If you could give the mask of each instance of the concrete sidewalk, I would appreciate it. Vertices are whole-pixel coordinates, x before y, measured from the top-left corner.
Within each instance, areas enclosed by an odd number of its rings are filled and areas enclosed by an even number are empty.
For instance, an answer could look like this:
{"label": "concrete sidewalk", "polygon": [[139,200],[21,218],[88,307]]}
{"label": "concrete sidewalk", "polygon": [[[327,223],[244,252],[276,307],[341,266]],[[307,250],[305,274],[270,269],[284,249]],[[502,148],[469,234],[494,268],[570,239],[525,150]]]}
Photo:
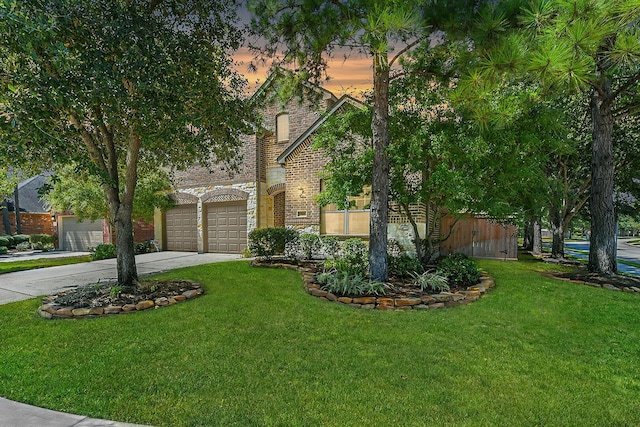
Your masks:
{"label": "concrete sidewalk", "polygon": [[95,419],[82,416],[63,413],[35,407],[11,401],[0,397],[0,427],[134,427],[139,425]]}
{"label": "concrete sidewalk", "polygon": [[[101,282],[114,281],[117,276],[115,259],[97,261],[17,272],[0,275],[0,304],[8,303],[56,293],[74,287]],[[211,253],[201,254],[186,252],[163,251],[136,256],[137,271],[141,277],[146,275],[179,268],[217,262],[241,259],[241,255],[233,254],[215,254]]]}
{"label": "concrete sidewalk", "polygon": [[[115,259],[31,270],[0,275],[0,305],[51,294],[73,287],[113,280],[117,277]],[[0,398],[0,427],[124,427],[136,425],[89,418],[84,416],[62,413],[32,406]],[[142,276],[183,267],[241,259],[240,255],[230,254],[199,254],[187,252],[172,252],[166,251],[135,256],[138,274]],[[26,255],[20,259],[28,258]]]}

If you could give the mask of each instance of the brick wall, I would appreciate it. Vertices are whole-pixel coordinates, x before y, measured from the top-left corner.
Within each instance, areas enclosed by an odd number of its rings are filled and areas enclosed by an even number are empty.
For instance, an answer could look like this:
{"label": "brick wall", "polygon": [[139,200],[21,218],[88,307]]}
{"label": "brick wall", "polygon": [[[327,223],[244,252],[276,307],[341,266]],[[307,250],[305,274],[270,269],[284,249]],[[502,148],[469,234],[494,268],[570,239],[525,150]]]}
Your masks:
{"label": "brick wall", "polygon": [[225,185],[256,181],[256,135],[246,135],[242,137],[242,144],[237,152],[242,158],[238,172],[229,170],[220,164],[212,164],[212,172],[206,168],[199,165],[195,165],[183,171],[175,171],[174,176],[174,183],[177,189],[200,187],[204,187],[212,185]]}
{"label": "brick wall", "polygon": [[[50,214],[46,213],[41,214],[39,213],[20,213],[22,229],[22,234],[30,235],[33,234],[47,234],[51,235],[54,234],[54,222]],[[10,212],[9,216],[11,224],[11,228],[12,234],[16,234],[16,220],[14,212]]]}
{"label": "brick wall", "polygon": [[[285,194],[286,203],[285,220],[286,225],[301,226],[320,225],[320,208],[314,198],[320,191],[320,182],[319,173],[327,162],[323,150],[314,150],[311,146],[309,139],[302,144],[289,156],[286,166],[286,174],[287,190]],[[298,211],[306,211],[306,217],[298,217]]]}
{"label": "brick wall", "polygon": [[285,191],[277,194],[273,197],[274,203],[273,208],[274,214],[274,218],[273,223],[274,227],[285,227],[285,209],[286,205],[285,196]]}

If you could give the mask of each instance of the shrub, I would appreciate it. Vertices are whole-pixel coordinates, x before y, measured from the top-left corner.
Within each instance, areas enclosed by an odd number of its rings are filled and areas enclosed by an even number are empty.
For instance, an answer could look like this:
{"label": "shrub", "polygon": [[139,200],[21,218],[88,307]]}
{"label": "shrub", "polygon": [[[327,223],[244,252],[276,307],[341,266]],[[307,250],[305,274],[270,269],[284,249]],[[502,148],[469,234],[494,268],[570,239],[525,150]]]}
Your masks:
{"label": "shrub", "polygon": [[18,251],[27,251],[31,249],[31,244],[28,242],[23,242],[15,246]]}
{"label": "shrub", "polygon": [[322,242],[319,236],[315,234],[311,233],[305,233],[300,236],[298,241],[299,243],[299,247],[304,259],[310,260],[322,248]]}
{"label": "shrub", "polygon": [[90,248],[91,256],[92,260],[99,260],[112,258],[116,258],[117,254],[116,245],[112,244],[99,244],[94,248]]}
{"label": "shrub", "polygon": [[334,236],[327,236],[322,238],[323,251],[326,257],[336,259],[340,251],[341,247],[341,242],[339,238]]}
{"label": "shrub", "polygon": [[480,277],[480,272],[475,261],[463,254],[457,253],[455,254],[451,254],[442,259],[438,264],[437,273],[447,277],[449,283],[454,285],[463,286],[469,286],[477,283]]}
{"label": "shrub", "polygon": [[356,238],[353,238],[345,240],[343,248],[343,255],[342,259],[346,262],[346,270],[351,272],[353,274],[358,274],[365,275],[368,268],[368,249],[366,244],[362,239]]}
{"label": "shrub", "polygon": [[24,242],[29,242],[30,240],[30,235],[18,234],[13,236],[14,240],[14,245],[17,245]]}
{"label": "shrub", "polygon": [[391,255],[396,257],[401,255],[403,253],[403,249],[399,242],[395,239],[389,239],[388,242],[387,247],[387,251],[388,255]]}
{"label": "shrub", "polygon": [[136,255],[141,254],[152,252],[154,249],[150,240],[146,240],[146,241],[135,244],[134,249],[134,251]]}
{"label": "shrub", "polygon": [[412,275],[421,273],[423,270],[421,263],[417,258],[406,253],[402,253],[398,255],[388,254],[388,267],[390,275],[400,278],[404,278],[412,276]]}
{"label": "shrub", "polygon": [[249,233],[249,249],[254,256],[263,257],[269,259],[276,254],[283,254],[287,246],[297,241],[299,235],[295,229],[274,227],[275,228],[270,228],[256,229]]}
{"label": "shrub", "polygon": [[54,244],[55,242],[55,235],[43,234],[34,234],[30,236],[29,241],[33,244],[41,243],[44,244]]}
{"label": "shrub", "polygon": [[29,240],[33,249],[46,251],[53,250],[55,242],[56,237],[55,235],[41,234],[32,234]]}
{"label": "shrub", "polygon": [[13,236],[5,235],[0,235],[0,246],[3,246],[8,248],[10,247],[14,247],[14,241]]}
{"label": "shrub", "polygon": [[371,280],[364,276],[359,274],[352,274],[347,271],[331,270],[319,274],[317,278],[318,282],[322,284],[322,289],[339,296],[355,296],[378,295],[385,294],[385,287],[383,283]]}
{"label": "shrub", "polygon": [[419,275],[416,273],[412,274],[414,285],[419,287],[423,292],[428,290],[438,292],[448,291],[450,288],[446,277],[433,271],[427,271]]}
{"label": "shrub", "polygon": [[8,247],[4,246],[0,246],[0,255],[3,255],[8,253]]}

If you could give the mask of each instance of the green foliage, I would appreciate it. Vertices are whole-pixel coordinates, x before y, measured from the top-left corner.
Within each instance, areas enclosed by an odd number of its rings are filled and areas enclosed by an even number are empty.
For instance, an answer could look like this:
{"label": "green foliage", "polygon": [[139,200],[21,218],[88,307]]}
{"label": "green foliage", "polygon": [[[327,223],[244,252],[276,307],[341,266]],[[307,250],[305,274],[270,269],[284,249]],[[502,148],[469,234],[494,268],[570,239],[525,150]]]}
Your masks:
{"label": "green foliage", "polygon": [[123,287],[119,285],[115,285],[110,287],[109,297],[113,299],[117,298],[122,293]]}
{"label": "green foliage", "polygon": [[326,236],[322,238],[322,243],[323,251],[326,257],[333,259],[337,257],[341,249],[341,242],[339,238],[334,236]]}
{"label": "green foliage", "polygon": [[154,251],[155,249],[152,244],[151,241],[147,240],[146,241],[138,243],[135,244],[134,252],[136,255],[149,253]]}
{"label": "green foliage", "polygon": [[476,262],[472,259],[461,253],[456,253],[448,255],[439,261],[437,269],[437,274],[446,277],[449,283],[455,286],[469,286],[477,283],[480,277],[480,272]]}
{"label": "green foliage", "polygon": [[15,246],[16,245],[25,242],[29,242],[30,240],[30,235],[18,234],[13,236]]}
{"label": "green foliage", "polygon": [[[66,164],[56,168],[54,175],[50,177],[50,182],[42,192],[43,199],[47,201],[55,210],[63,212],[68,211],[72,212],[80,218],[94,220],[111,217],[105,198],[103,187],[104,181],[96,171],[91,172],[84,170],[76,164]],[[172,187],[169,177],[166,171],[160,168],[141,167],[139,173],[134,200],[133,217],[149,221],[153,219],[155,207],[165,211],[176,204],[169,196]],[[121,187],[125,181],[125,167],[119,167],[119,180]]]}
{"label": "green foliage", "polygon": [[34,234],[30,236],[29,241],[30,243],[35,244],[39,243],[46,244],[54,244],[56,239],[56,235],[42,234]]}
{"label": "green foliage", "polygon": [[321,273],[317,277],[318,282],[322,284],[322,289],[339,296],[356,296],[385,295],[385,287],[383,283],[371,280],[367,277],[363,275],[335,269]]}
{"label": "green foliage", "polygon": [[0,235],[0,246],[11,247],[15,247],[15,241],[13,237],[14,236],[6,235]]}
{"label": "green foliage", "polygon": [[332,260],[328,260],[325,264],[328,268],[332,267],[339,271],[348,273],[351,276],[361,276],[366,277],[368,265],[368,255],[366,242],[359,238],[352,238],[344,241],[343,244],[342,256],[337,257]]}
{"label": "green foliage", "polygon": [[3,255],[8,253],[8,247],[4,246],[0,246],[0,255]]}
{"label": "green foliage", "polygon": [[49,251],[54,249],[55,245],[56,235],[40,234],[35,234],[30,236],[31,247],[35,250]]}
{"label": "green foliage", "polygon": [[116,245],[112,244],[107,244],[103,243],[98,245],[94,248],[90,248],[91,257],[94,261],[97,260],[116,258],[117,252]]}
{"label": "green foliage", "polygon": [[405,278],[410,277],[414,274],[418,274],[424,270],[420,261],[417,257],[405,253],[401,253],[397,255],[388,254],[389,275],[399,278]]}
{"label": "green foliage", "polygon": [[309,260],[313,258],[322,248],[323,243],[321,239],[317,234],[309,233],[304,233],[299,236],[298,244],[303,255],[304,259]]}
{"label": "green foliage", "polygon": [[27,242],[23,242],[17,245],[16,246],[16,250],[21,251],[27,251],[31,249],[32,249],[32,247],[31,243]]}
{"label": "green foliage", "polygon": [[[138,184],[142,185],[148,170],[152,174],[160,168],[184,169],[196,163],[209,164],[212,159],[233,171],[239,167],[238,149],[242,143],[241,135],[250,133],[253,117],[252,106],[244,95],[245,79],[234,70],[232,56],[242,43],[242,31],[235,26],[237,5],[233,0],[204,1],[186,0],[177,2],[168,0],[112,2],[69,0],[62,2],[31,2],[4,0],[0,5],[0,24],[6,37],[0,38],[0,68],[2,72],[0,91],[0,130],[3,142],[0,146],[0,158],[13,159],[47,168],[57,165],[74,165],[82,175],[97,180],[107,202],[110,222],[131,226]],[[119,283],[130,285],[137,281],[133,245],[119,245],[120,262],[130,264],[117,270]],[[105,204],[101,202],[86,208],[104,212]],[[143,197],[142,204],[148,207],[155,204]]]}
{"label": "green foliage", "polygon": [[277,254],[284,254],[287,246],[298,242],[299,235],[297,231],[291,228],[271,227],[269,228],[256,229],[249,233],[249,249],[254,256],[270,259]]}
{"label": "green foliage", "polygon": [[413,281],[414,286],[418,286],[423,292],[426,291],[441,292],[450,290],[447,277],[437,272],[433,271],[426,271],[421,274],[416,273],[412,273]]}

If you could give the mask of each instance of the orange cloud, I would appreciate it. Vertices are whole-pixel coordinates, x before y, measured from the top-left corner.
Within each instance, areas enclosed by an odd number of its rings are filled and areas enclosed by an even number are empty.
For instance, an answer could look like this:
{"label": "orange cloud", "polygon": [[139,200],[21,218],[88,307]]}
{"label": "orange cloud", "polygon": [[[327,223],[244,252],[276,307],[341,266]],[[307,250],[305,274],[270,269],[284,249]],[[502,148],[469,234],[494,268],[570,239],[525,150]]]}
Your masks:
{"label": "orange cloud", "polygon": [[[330,58],[328,62],[328,74],[330,79],[322,84],[323,87],[332,92],[337,96],[347,94],[358,97],[361,92],[371,89],[372,85],[372,64],[370,58],[360,55],[353,55],[347,58]],[[269,64],[257,64],[252,54],[247,48],[243,47],[237,51],[234,57],[236,64],[236,70],[240,73],[245,76],[249,83],[249,92],[255,91],[264,81],[269,68]],[[257,66],[257,71],[251,71],[249,68],[252,63]]]}

